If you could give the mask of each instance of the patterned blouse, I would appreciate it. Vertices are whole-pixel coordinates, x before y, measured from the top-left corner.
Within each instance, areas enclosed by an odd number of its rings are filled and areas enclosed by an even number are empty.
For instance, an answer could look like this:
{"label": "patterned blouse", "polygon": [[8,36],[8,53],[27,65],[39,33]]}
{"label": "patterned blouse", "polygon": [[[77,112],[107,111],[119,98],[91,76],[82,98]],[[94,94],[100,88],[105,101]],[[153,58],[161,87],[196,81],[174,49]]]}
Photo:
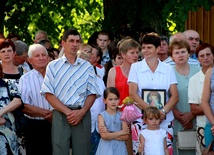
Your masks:
{"label": "patterned blouse", "polygon": [[[0,125],[0,155],[6,155],[10,153],[8,152],[12,152],[12,154],[19,154],[19,150],[16,132],[15,131],[15,123],[14,125],[15,119],[12,113],[10,112],[7,113],[1,116],[3,118],[7,121],[6,122],[4,125]],[[9,79],[4,79],[0,78],[0,110],[10,103],[14,97],[19,98],[21,98],[18,89],[17,85],[17,81],[12,79],[8,80]]]}

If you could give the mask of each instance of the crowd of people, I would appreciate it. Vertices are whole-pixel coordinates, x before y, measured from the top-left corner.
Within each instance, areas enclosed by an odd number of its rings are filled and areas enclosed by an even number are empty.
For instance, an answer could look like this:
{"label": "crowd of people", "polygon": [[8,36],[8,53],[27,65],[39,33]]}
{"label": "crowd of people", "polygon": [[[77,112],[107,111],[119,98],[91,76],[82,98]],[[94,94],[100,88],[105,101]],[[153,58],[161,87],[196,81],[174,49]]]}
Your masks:
{"label": "crowd of people", "polygon": [[[168,37],[159,35],[152,29],[144,34],[140,40],[136,40],[131,36],[124,36],[118,40],[113,40],[109,33],[103,30],[92,34],[87,43],[84,43],[78,30],[71,28],[64,32],[58,49],[53,47],[47,33],[42,30],[36,31],[34,42],[29,46],[17,35],[10,34],[8,38],[0,37],[0,148],[0,155],[68,155],[72,152],[72,155],[143,155],[201,155],[204,150],[214,139],[214,110],[213,87],[214,71],[213,67],[214,55],[214,47],[200,40],[200,35],[194,29],[176,33]],[[124,108],[118,108],[129,95],[134,101],[134,105],[143,116],[130,123],[122,121],[121,116]],[[197,140],[194,149],[182,149],[178,147],[178,131],[195,131]],[[27,125],[22,135],[18,134],[15,123],[16,119],[14,112],[18,108],[24,113]],[[143,97],[144,91],[148,91],[147,97]]]}

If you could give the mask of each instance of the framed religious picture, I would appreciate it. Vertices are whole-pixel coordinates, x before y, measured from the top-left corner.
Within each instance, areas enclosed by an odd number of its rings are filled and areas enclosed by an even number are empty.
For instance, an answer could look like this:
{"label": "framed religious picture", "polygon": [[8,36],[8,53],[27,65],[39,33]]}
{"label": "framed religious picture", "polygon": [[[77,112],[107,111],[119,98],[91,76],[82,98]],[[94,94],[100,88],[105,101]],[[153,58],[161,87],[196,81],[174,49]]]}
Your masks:
{"label": "framed religious picture", "polygon": [[[158,109],[162,109],[166,103],[166,90],[164,89],[142,89],[142,98],[148,105],[157,107]],[[142,112],[143,114],[143,111]]]}

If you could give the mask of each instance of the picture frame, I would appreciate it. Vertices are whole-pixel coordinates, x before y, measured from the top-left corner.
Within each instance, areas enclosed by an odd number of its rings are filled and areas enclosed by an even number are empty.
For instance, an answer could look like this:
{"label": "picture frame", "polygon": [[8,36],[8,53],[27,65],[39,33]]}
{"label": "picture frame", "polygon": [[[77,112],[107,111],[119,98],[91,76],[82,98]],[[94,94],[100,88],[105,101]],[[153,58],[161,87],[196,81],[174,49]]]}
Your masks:
{"label": "picture frame", "polygon": [[[165,106],[166,102],[166,90],[164,89],[142,89],[142,98],[148,105],[158,107],[156,108],[161,109]],[[142,112],[143,114],[143,109]]]}

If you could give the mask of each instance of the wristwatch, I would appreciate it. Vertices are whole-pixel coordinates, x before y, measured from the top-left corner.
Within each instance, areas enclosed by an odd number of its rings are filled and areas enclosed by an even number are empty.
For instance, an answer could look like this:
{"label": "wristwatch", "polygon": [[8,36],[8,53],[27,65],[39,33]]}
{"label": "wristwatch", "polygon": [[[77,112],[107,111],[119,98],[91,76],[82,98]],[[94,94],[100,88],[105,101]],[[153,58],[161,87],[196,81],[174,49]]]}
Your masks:
{"label": "wristwatch", "polygon": [[161,110],[166,116],[166,112],[165,109],[161,109]]}

